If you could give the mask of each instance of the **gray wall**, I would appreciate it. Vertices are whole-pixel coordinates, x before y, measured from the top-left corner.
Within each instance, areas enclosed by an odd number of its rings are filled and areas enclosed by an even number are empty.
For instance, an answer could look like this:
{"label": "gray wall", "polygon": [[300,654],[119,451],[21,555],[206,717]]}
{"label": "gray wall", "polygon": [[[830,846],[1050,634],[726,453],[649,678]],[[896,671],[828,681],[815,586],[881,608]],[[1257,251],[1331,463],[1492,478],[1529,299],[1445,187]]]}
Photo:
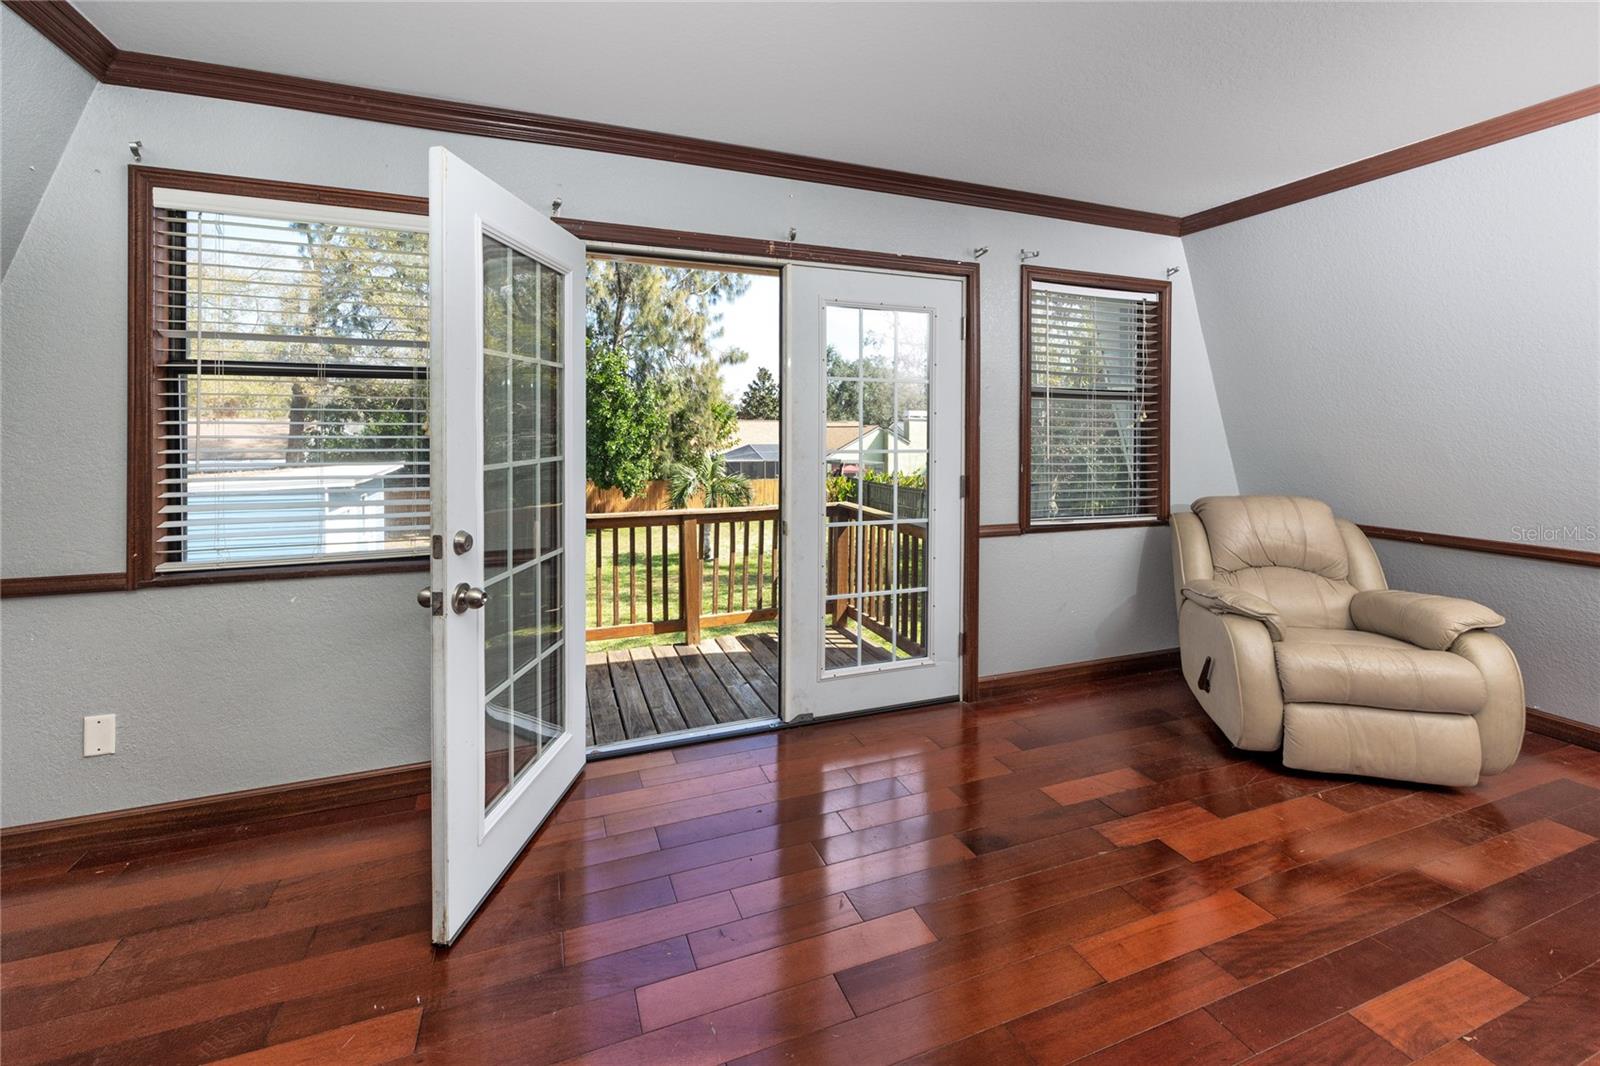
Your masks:
{"label": "gray wall", "polygon": [[[671,164],[417,130],[101,85],[82,116],[3,286],[0,376],[3,410],[3,573],[12,576],[117,570],[123,565],[124,511],[126,141],[142,138],[150,165],[419,194],[426,192],[426,148],[442,143],[537,206],[561,196],[566,216],[778,239],[793,225],[804,242],[961,259],[983,244],[994,250],[982,260],[982,522],[1016,521],[1019,248],[1041,249],[1041,264],[1157,278],[1174,265],[1174,498],[1235,491],[1236,485],[1179,239]],[[3,607],[3,823],[13,824],[426,759],[429,648],[426,616],[411,601],[420,576],[331,578],[6,601]],[[1173,646],[1176,640],[1167,576],[1167,531],[1159,528],[1052,534],[982,542],[981,671],[990,674]],[[119,754],[88,760],[81,758],[81,716],[110,710],[119,714]]]}
{"label": "gray wall", "polygon": [[[1239,484],[1245,492],[1292,492],[1325,498],[1343,515],[1371,524],[1600,551],[1600,118],[1589,118],[1184,238]],[[1509,616],[1506,634],[1522,662],[1531,706],[1600,725],[1600,571],[1447,549],[1378,543],[1393,586],[1480,598]]]}
{"label": "gray wall", "polygon": [[0,229],[0,276],[7,272],[34,211],[96,83],[94,78],[8,8],[0,17],[0,98],[3,102],[4,122],[0,127]]}

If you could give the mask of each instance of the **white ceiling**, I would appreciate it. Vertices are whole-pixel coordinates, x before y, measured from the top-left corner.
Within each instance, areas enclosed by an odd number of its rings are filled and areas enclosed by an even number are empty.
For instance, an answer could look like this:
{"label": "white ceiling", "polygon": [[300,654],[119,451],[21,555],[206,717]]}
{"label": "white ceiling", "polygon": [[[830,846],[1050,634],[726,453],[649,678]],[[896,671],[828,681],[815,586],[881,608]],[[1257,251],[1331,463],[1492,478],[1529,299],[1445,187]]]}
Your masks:
{"label": "white ceiling", "polygon": [[87,1],[79,9],[121,48],[687,135],[1173,214],[1193,212],[1600,82],[1600,3],[920,3],[768,4],[200,3]]}

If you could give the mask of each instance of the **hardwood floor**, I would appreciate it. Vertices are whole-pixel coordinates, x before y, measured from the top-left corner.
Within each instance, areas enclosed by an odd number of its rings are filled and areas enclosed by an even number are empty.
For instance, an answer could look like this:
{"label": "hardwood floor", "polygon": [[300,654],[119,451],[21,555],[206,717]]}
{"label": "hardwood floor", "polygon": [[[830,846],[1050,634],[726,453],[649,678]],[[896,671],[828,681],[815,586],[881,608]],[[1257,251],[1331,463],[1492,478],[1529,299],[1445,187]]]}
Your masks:
{"label": "hardwood floor", "polygon": [[1274,757],[1231,752],[1172,674],[1002,700],[861,718],[594,763],[456,946],[444,952],[428,944],[427,813],[367,810],[288,822],[235,842],[154,853],[68,855],[4,868],[0,920],[0,1055],[6,1063],[456,1063],[1019,1063],[1581,1063],[1600,1054],[1600,753],[1530,735],[1519,763],[1473,790],[1418,788],[1281,770]]}

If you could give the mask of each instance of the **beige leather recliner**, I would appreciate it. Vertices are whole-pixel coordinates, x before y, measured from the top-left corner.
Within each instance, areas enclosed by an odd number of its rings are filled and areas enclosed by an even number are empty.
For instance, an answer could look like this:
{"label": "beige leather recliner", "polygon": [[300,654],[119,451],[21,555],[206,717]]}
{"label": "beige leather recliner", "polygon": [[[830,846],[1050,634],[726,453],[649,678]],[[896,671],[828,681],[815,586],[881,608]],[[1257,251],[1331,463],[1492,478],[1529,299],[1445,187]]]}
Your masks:
{"label": "beige leather recliner", "polygon": [[1502,615],[1469,600],[1389,590],[1378,558],[1362,530],[1315,499],[1284,496],[1205,497],[1171,519],[1182,672],[1196,698],[1234,746],[1252,750],[1282,749],[1284,765],[1317,772],[1357,774],[1452,786],[1469,786],[1512,765],[1520,750],[1524,727],[1524,691],[1518,663],[1505,641],[1486,631],[1505,624]]}

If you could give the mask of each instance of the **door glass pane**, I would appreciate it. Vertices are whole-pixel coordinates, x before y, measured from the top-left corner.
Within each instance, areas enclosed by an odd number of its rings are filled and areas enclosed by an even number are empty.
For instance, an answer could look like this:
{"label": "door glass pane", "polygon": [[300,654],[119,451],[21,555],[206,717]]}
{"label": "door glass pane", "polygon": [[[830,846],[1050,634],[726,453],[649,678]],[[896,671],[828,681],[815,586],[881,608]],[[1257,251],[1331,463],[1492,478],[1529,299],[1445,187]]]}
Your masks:
{"label": "door glass pane", "polygon": [[825,316],[827,422],[853,424],[856,437],[828,454],[824,502],[828,545],[823,669],[833,673],[900,660],[926,658],[928,639],[925,607],[928,554],[927,479],[931,442],[929,405],[931,314],[921,311],[828,306]]}
{"label": "door glass pane", "polygon": [[486,235],[484,239],[484,589],[489,599],[484,611],[485,808],[493,805],[563,731],[560,494],[561,481],[562,287],[560,273]]}

